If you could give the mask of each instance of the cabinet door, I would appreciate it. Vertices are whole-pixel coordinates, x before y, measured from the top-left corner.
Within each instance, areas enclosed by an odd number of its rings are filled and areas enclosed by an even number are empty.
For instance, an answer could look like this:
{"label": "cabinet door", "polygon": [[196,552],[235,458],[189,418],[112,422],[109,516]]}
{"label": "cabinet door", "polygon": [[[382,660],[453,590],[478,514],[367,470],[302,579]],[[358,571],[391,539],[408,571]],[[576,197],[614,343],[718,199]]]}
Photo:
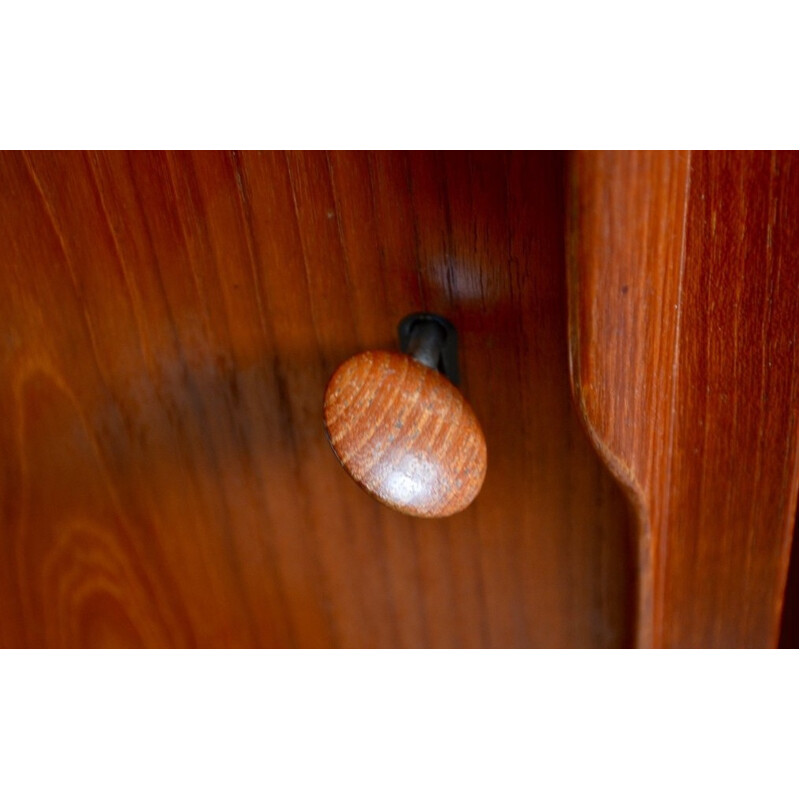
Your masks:
{"label": "cabinet door", "polygon": [[[0,417],[2,533],[0,540],[0,645],[9,646],[607,647],[635,645],[766,646],[776,644],[797,484],[797,156],[779,154],[343,153],[7,153],[0,155]],[[459,329],[462,388],[485,429],[489,468],[482,492],[467,510],[444,520],[416,520],[379,505],[350,481],[330,451],[320,417],[325,384],[338,363],[362,349],[394,349],[396,322],[419,309],[443,314]]]}

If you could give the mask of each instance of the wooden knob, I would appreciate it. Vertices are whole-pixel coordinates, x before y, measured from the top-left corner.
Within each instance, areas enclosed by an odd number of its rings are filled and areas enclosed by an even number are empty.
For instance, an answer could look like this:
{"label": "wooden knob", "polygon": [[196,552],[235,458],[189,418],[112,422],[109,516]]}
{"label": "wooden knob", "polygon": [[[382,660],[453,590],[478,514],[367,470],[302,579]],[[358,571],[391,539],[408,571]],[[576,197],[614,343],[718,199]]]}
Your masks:
{"label": "wooden knob", "polygon": [[342,466],[360,486],[384,504],[410,515],[422,517],[445,517],[464,509],[478,494],[485,476],[487,459],[484,435],[473,411],[457,388],[436,369],[437,345],[428,334],[416,338],[416,351],[411,354],[377,351],[365,352],[347,360],[335,371],[325,392],[324,421],[329,441]]}

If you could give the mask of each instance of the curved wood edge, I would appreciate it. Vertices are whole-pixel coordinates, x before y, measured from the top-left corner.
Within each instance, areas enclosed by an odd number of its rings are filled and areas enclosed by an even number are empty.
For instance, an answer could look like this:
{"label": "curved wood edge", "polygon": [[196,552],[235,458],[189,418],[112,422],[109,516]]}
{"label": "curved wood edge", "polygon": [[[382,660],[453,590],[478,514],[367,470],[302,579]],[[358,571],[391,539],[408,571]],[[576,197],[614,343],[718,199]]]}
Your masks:
{"label": "curved wood edge", "polygon": [[574,153],[569,164],[568,275],[570,367],[575,404],[598,452],[628,494],[636,520],[638,560],[636,626],[635,643],[641,647],[653,646],[658,538],[661,531],[652,497],[653,473],[664,473],[667,441],[652,434],[655,429],[669,430],[674,398],[674,377],[679,324],[684,221],[688,199],[689,153],[596,153]]}
{"label": "curved wood edge", "polygon": [[637,517],[639,564],[635,642],[640,646],[774,646],[777,634],[789,554],[797,480],[797,154],[628,152],[572,154],[569,167],[568,264],[570,367],[574,402],[599,454],[627,492]]}

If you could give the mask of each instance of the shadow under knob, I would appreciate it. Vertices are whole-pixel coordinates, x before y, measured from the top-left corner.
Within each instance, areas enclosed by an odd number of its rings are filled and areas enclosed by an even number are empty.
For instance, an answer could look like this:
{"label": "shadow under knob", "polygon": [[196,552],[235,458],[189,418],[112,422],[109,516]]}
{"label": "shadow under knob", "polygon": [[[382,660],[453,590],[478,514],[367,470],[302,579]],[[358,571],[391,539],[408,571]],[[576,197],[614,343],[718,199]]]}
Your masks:
{"label": "shadow under knob", "polygon": [[475,414],[458,389],[439,371],[403,353],[369,351],[358,355],[344,362],[333,375],[326,390],[324,404],[324,422],[331,446],[344,468],[359,485],[381,502],[401,512],[420,517],[445,517],[464,509],[478,494],[485,476],[487,459],[485,438]]}

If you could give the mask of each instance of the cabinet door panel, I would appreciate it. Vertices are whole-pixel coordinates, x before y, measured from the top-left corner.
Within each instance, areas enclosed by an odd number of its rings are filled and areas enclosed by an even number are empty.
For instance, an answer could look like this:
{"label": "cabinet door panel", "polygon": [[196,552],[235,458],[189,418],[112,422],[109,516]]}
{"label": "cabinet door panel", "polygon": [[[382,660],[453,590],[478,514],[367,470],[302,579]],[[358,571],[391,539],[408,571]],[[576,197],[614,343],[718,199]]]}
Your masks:
{"label": "cabinet door panel", "polygon": [[[594,452],[570,401],[565,270],[565,157],[559,154],[255,153],[10,153],[0,156],[0,316],[2,320],[0,404],[2,535],[0,542],[0,638],[5,646],[619,646],[633,642],[634,546],[624,496]],[[350,481],[329,451],[320,419],[324,385],[337,364],[360,349],[394,347],[395,325],[406,313],[424,309],[445,315],[459,328],[464,392],[484,425],[490,464],[483,490],[470,509],[445,521],[414,520],[378,505]]]}

